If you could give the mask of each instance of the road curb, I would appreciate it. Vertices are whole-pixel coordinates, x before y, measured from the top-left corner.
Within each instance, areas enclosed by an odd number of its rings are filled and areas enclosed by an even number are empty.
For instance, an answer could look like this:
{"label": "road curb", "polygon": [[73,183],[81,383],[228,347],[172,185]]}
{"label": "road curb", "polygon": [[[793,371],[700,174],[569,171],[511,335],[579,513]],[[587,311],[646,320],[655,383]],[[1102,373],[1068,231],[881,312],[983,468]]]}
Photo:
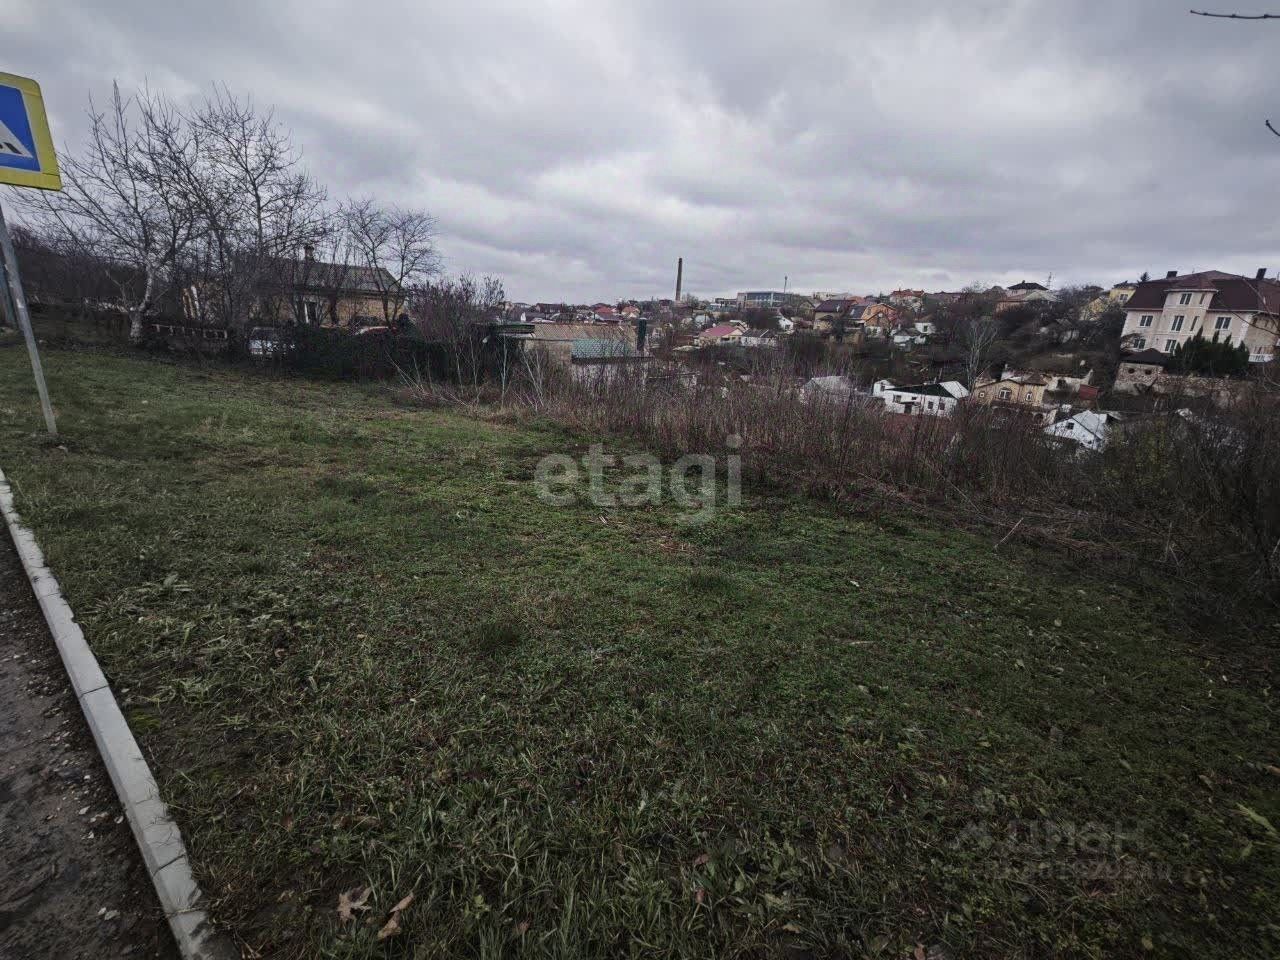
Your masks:
{"label": "road curb", "polygon": [[213,928],[202,905],[203,896],[191,872],[182,836],[159,794],[156,782],[100,667],[54,577],[32,532],[23,523],[15,508],[12,492],[4,473],[0,469],[0,507],[23,566],[52,635],[72,685],[137,842],[181,955],[188,960],[230,960],[239,956],[227,937]]}

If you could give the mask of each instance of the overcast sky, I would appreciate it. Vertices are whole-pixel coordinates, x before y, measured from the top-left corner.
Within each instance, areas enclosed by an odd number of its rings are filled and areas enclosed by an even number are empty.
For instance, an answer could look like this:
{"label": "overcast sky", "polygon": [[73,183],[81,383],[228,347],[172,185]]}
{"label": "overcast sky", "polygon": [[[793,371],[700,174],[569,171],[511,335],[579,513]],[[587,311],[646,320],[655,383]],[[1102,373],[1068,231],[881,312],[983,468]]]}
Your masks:
{"label": "overcast sky", "polygon": [[217,81],[270,106],[293,128],[311,169],[335,194],[365,193],[429,209],[440,219],[442,252],[451,271],[501,275],[512,299],[574,301],[672,295],[676,257],[685,257],[686,289],[707,297],[747,289],[778,289],[872,292],[912,285],[932,290],[1023,279],[1109,283],[1148,271],[1280,268],[1280,142],[1262,124],[1280,116],[1280,22],[1243,23],[1190,17],[1186,0],[997,2],[669,0],[470,0],[446,3],[129,0],[0,0],[0,70],[36,77],[42,84],[58,146],[75,147],[88,95],[106,100],[112,79],[194,97]]}

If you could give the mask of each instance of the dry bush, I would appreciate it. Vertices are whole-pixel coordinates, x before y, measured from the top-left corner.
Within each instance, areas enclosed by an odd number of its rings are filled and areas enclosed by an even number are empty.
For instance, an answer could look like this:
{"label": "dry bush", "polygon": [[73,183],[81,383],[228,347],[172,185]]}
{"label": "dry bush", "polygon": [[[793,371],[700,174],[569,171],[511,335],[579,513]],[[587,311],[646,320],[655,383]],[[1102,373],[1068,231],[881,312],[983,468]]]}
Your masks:
{"label": "dry bush", "polygon": [[1058,544],[1077,556],[1123,561],[1127,570],[1157,570],[1171,594],[1180,594],[1214,615],[1242,618],[1243,605],[1273,605],[1280,585],[1280,494],[1272,480],[1280,475],[1280,440],[1276,392],[1262,384],[1244,392],[1233,408],[1210,417],[1173,411],[1135,420],[1098,455],[1049,439],[1032,421],[1010,418],[981,405],[963,405],[949,418],[887,414],[879,402],[864,395],[803,397],[785,369],[747,381],[703,370],[695,377],[660,379],[639,363],[569,369],[532,352],[500,390],[492,382],[486,396],[514,414],[543,416],[585,435],[632,439],[671,459],[687,453],[740,453],[744,480],[834,500],[903,505],[966,526],[991,528],[998,544],[1011,538]]}

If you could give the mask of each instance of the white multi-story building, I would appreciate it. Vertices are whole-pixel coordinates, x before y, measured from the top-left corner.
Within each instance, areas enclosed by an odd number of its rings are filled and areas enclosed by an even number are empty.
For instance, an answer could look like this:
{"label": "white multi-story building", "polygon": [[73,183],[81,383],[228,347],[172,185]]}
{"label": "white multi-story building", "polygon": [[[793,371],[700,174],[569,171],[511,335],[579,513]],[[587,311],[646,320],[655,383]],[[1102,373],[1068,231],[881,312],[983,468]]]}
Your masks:
{"label": "white multi-story building", "polygon": [[1252,362],[1266,362],[1273,359],[1280,334],[1280,282],[1265,279],[1265,270],[1259,270],[1253,279],[1218,271],[1205,271],[1180,277],[1173,270],[1163,279],[1140,283],[1124,305],[1126,316],[1121,343],[1130,350],[1154,349],[1167,354],[1198,333],[1207,338],[1247,345]]}

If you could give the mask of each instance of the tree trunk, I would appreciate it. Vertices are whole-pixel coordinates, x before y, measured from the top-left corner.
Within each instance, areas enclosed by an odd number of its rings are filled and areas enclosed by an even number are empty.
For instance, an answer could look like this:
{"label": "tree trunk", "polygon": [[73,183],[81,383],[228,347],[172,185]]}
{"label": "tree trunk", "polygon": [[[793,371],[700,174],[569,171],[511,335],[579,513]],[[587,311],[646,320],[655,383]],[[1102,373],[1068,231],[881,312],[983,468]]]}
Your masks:
{"label": "tree trunk", "polygon": [[148,261],[144,265],[145,275],[145,284],[143,294],[137,305],[129,310],[130,324],[129,338],[131,344],[136,345],[141,342],[144,330],[143,323],[143,318],[150,304],[155,278],[153,265]]}

